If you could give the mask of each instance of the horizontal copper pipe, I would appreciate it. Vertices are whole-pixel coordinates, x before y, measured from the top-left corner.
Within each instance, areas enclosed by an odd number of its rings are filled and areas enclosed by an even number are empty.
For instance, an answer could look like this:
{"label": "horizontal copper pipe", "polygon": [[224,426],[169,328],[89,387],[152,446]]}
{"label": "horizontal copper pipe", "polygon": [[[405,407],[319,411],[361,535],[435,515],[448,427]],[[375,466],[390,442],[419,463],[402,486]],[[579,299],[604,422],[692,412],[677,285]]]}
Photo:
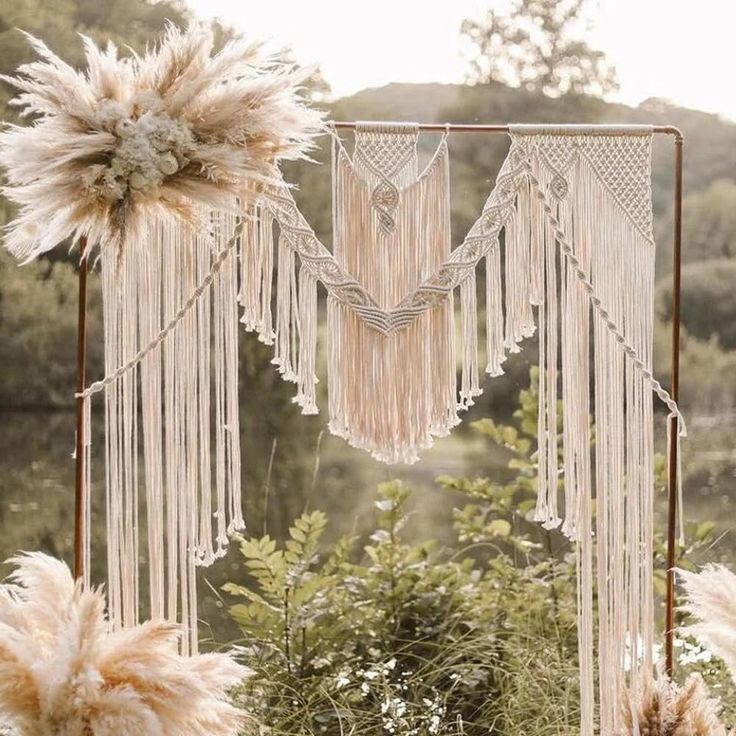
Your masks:
{"label": "horizontal copper pipe", "polygon": [[[442,132],[446,131],[464,133],[509,133],[511,128],[510,124],[464,124],[442,123],[418,123],[418,130],[426,131]],[[682,133],[677,127],[669,125],[652,125],[652,133],[659,134],[673,135],[678,140],[682,140]],[[349,130],[355,129],[357,121],[329,121],[328,126],[338,129]],[[612,128],[621,127],[622,131],[625,130],[625,126],[619,126],[615,124],[582,126],[586,128],[600,128],[600,133],[605,133],[605,128]],[[555,124],[550,127],[564,127],[564,124]],[[572,132],[575,126],[570,126]]]}

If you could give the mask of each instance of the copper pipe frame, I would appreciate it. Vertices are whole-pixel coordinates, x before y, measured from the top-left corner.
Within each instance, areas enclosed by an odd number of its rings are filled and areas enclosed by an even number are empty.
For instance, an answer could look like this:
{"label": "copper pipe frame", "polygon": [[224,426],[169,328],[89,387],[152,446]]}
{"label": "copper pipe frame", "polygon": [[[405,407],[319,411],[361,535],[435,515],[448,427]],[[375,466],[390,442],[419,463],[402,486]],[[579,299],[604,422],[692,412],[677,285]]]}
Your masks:
{"label": "copper pipe frame", "polygon": [[[85,521],[87,516],[85,486],[85,443],[87,439],[84,435],[84,399],[77,396],[76,404],[75,486],[74,541],[74,577],[79,580],[85,575],[84,558]],[[88,257],[86,252],[87,238],[82,238],[80,242],[80,256],[78,278],[78,316],[77,339],[77,394],[83,392],[86,386],[86,360],[87,338],[86,331]]]}
{"label": "copper pipe frame", "polygon": [[[665,668],[668,676],[672,678],[674,666],[675,604],[675,571],[677,547],[676,533],[678,474],[678,444],[677,440],[678,426],[677,418],[673,416],[670,420],[669,435],[667,542],[665,648]],[[674,214],[673,223],[673,283],[671,369],[671,395],[674,400],[678,402],[679,393],[681,294],[683,156],[684,139],[681,133],[675,137]]]}
{"label": "copper pipe frame", "polygon": [[[675,148],[674,197],[672,343],[671,364],[671,396],[677,402],[679,395],[679,377],[681,298],[682,219],[683,156],[684,136],[676,126],[656,125],[651,127],[653,134],[673,135]],[[672,676],[674,670],[675,596],[675,577],[674,568],[676,563],[677,471],[678,452],[677,441],[677,421],[674,417],[670,422],[668,477],[667,554],[667,582],[665,628],[665,664],[667,675]],[[84,401],[78,397],[77,408],[74,566],[75,577],[80,578],[84,572],[84,521],[86,512],[84,486]],[[77,384],[78,394],[84,390],[86,379],[86,288],[87,276],[86,237],[81,240],[81,257],[79,271],[78,352]],[[424,131],[470,133],[509,133],[512,127],[507,124],[460,124],[420,123],[417,128]],[[357,122],[333,121],[328,124],[335,129],[355,129]]]}

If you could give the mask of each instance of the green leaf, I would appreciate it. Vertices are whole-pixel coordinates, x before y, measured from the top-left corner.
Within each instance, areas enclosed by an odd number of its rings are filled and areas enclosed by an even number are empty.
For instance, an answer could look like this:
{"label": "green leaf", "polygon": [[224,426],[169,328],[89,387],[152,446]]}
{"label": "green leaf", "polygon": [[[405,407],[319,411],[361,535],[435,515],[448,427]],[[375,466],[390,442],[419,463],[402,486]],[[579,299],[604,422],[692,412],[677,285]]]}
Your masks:
{"label": "green leaf", "polygon": [[512,528],[510,523],[504,519],[495,519],[486,526],[488,530],[493,536],[506,537],[510,535]]}
{"label": "green leaf", "polygon": [[717,525],[712,521],[705,521],[700,523],[697,527],[695,535],[698,541],[704,541],[710,537],[715,529]]}

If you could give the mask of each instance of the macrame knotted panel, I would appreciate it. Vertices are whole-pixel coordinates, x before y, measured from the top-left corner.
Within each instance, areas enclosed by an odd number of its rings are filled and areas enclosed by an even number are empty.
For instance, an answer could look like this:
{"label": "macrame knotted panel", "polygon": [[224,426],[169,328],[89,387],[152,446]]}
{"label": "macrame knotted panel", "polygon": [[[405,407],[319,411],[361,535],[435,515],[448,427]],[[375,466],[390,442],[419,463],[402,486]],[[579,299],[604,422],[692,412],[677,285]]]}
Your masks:
{"label": "macrame knotted panel", "polygon": [[[653,391],[677,417],[681,434],[685,427],[676,404],[652,374],[654,247],[652,236],[651,173],[651,129],[645,126],[512,126],[510,150],[481,213],[460,246],[450,252],[446,146],[444,139],[424,173],[417,175],[415,127],[373,124],[358,126],[353,161],[337,140],[333,150],[334,253],[317,240],[286,189],[269,192],[264,202],[278,226],[280,258],[321,281],[328,293],[328,394],[331,430],[384,461],[414,461],[419,451],[458,422],[457,410],[468,406],[479,392],[477,337],[485,331],[487,374],[500,375],[508,353],[518,353],[525,338],[538,333],[540,377],[538,419],[537,520],[549,529],[558,527],[577,544],[582,731],[593,734],[597,710],[600,733],[612,733],[622,726],[618,694],[642,670],[651,671],[653,643]],[[310,350],[297,350],[299,364],[308,357],[312,381],[316,331],[309,329]],[[477,299],[476,271],[485,258],[485,301]],[[594,637],[596,633],[600,690],[594,692]],[[478,320],[478,302],[485,306],[485,320]],[[460,305],[455,326],[454,301],[457,294]],[[298,314],[316,315],[313,307]]]}
{"label": "macrame knotted panel", "polygon": [[[623,726],[619,696],[627,682],[635,681],[641,668],[651,672],[653,644],[653,412],[650,380],[652,356],[654,257],[651,211],[651,130],[644,129],[571,135],[571,131],[520,126],[513,128],[512,141],[521,148],[528,163],[528,182],[519,192],[517,212],[507,229],[507,252],[520,270],[531,264],[522,287],[538,305],[540,384],[538,431],[538,487],[537,519],[550,529],[562,523],[562,531],[578,543],[579,631],[581,666],[581,712],[584,734],[594,733],[593,650],[594,586],[597,592],[599,695],[598,702],[600,733],[617,733]],[[507,292],[506,328],[513,338],[515,319],[523,332],[525,312],[514,300],[511,286]],[[519,227],[524,230],[525,253],[515,255],[509,248]],[[564,519],[558,514],[559,477],[564,477]],[[592,458],[591,407],[597,431]],[[590,334],[594,357],[590,362]],[[558,398],[565,413],[559,415]]]}
{"label": "macrame knotted panel", "polygon": [[[444,262],[450,252],[450,224],[447,150],[444,139],[423,174],[417,175],[417,126],[362,124],[357,128],[353,161],[337,141],[333,148],[333,254],[336,262],[371,294],[381,309],[391,309]],[[429,446],[435,436],[447,434],[457,422],[453,300],[420,316],[404,329],[387,333],[374,328],[348,305],[330,295],[328,299],[328,379],[330,431],[386,462],[413,462],[418,459],[418,451]]]}
{"label": "macrame knotted panel", "polygon": [[[114,628],[138,623],[143,595],[151,617],[185,622],[189,633],[188,648],[197,651],[196,565],[206,565],[224,554],[230,532],[243,528],[238,388],[238,281],[236,251],[231,247],[209,289],[202,290],[194,306],[176,320],[181,307],[211,270],[215,254],[235,235],[234,215],[202,211],[202,232],[198,234],[169,220],[150,223],[146,239],[131,240],[122,256],[103,248],[101,259],[106,374],[110,374],[142,350],[146,353],[135,367],[105,387],[107,543],[109,616]],[[175,318],[176,324],[160,345],[149,351],[144,348]],[[144,563],[148,576],[148,591],[141,590],[141,547],[147,550]]]}

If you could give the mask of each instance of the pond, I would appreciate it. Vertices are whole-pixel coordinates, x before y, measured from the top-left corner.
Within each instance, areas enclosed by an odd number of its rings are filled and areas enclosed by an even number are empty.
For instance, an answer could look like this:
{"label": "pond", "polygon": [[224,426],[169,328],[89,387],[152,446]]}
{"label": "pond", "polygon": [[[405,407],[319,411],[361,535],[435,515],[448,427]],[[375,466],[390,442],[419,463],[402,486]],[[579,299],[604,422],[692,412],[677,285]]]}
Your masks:
{"label": "pond", "polygon": [[[376,483],[398,477],[415,487],[406,534],[412,540],[432,538],[446,544],[453,543],[452,508],[468,502],[466,497],[444,490],[434,479],[441,474],[495,477],[504,472],[507,456],[468,427],[471,420],[496,414],[495,405],[509,406],[495,389],[473,407],[461,426],[450,436],[437,442],[417,464],[408,467],[383,465],[326,432],[324,415],[303,418],[289,400],[290,388],[280,383],[265,360],[258,370],[244,370],[241,409],[248,533],[257,536],[267,533],[277,540],[283,540],[293,519],[305,510],[322,509],[330,518],[324,542],[329,544],[348,532],[364,535],[372,529]],[[74,415],[70,412],[51,413],[0,413],[0,554],[3,560],[19,550],[44,550],[71,561],[73,545]],[[708,561],[736,559],[736,537],[731,529],[736,523],[736,418],[693,417],[689,422],[689,437],[683,441],[686,519],[698,522],[711,519],[717,523],[716,541],[706,556]],[[204,583],[199,586],[203,636],[225,641],[237,636],[226,615],[227,602],[217,590],[226,579],[243,580],[244,573],[239,552],[233,548],[223,560],[200,573]],[[93,424],[95,428],[93,466],[93,572],[97,582],[105,578],[101,414]],[[515,396],[525,383],[517,378],[503,386],[503,393]],[[664,522],[664,496],[657,497],[659,526]],[[514,374],[522,377],[528,368],[524,366]],[[663,432],[656,449],[663,451]]]}

